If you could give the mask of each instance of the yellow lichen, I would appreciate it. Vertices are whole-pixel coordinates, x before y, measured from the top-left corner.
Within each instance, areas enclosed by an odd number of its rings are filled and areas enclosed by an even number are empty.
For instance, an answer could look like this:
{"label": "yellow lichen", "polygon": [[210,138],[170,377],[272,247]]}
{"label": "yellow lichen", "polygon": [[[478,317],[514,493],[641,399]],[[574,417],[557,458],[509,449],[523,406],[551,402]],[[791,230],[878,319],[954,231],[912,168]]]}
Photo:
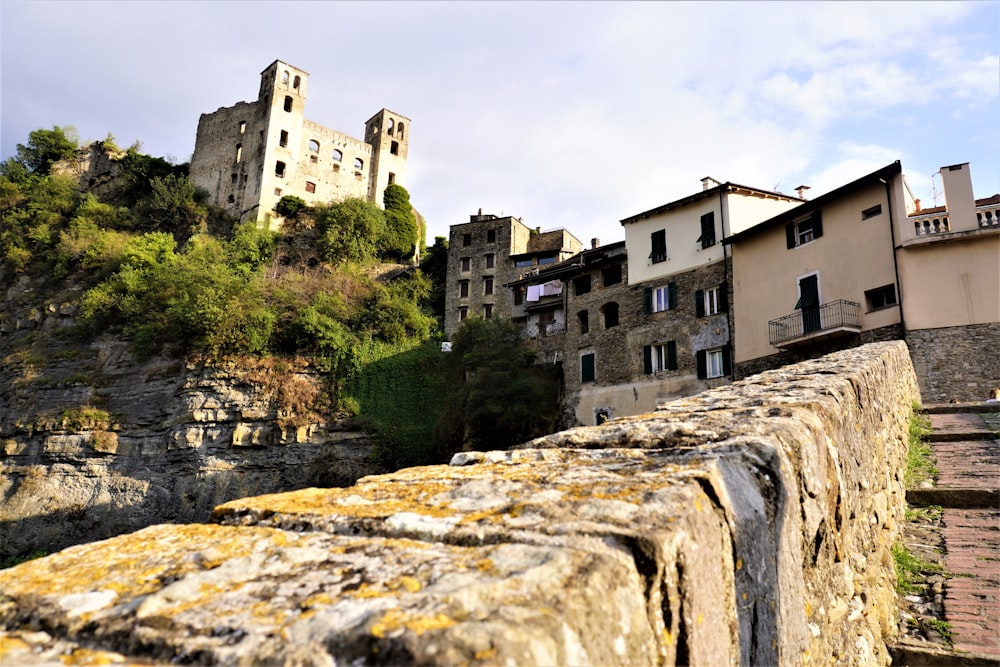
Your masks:
{"label": "yellow lichen", "polygon": [[372,625],[370,631],[371,635],[381,638],[404,628],[420,636],[426,632],[451,627],[457,624],[455,620],[442,613],[431,616],[413,616],[399,609],[391,609]]}

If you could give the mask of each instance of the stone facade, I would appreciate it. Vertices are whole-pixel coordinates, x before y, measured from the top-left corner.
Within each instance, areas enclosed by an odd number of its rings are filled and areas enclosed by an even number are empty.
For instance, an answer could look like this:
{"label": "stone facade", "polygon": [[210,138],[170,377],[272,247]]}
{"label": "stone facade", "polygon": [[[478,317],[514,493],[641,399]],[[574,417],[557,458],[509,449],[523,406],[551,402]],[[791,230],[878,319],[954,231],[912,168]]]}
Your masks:
{"label": "stone facade", "polygon": [[306,119],[304,115],[309,77],[305,71],[276,60],[262,72],[258,100],[240,103],[200,116],[190,171],[190,180],[210,193],[210,202],[242,220],[263,220],[283,196],[295,195],[310,203],[325,203],[351,197],[364,198],[381,206],[384,188],[391,183],[404,184],[410,132],[410,119],[384,108],[365,122],[365,139],[359,140]]}
{"label": "stone facade", "polygon": [[466,317],[513,319],[523,315],[523,308],[516,308],[514,294],[506,285],[543,264],[560,261],[579,252],[583,245],[564,229],[546,232],[527,227],[519,219],[509,216],[501,218],[491,214],[483,214],[481,210],[476,214],[472,214],[468,223],[452,225],[450,231],[446,285],[444,329],[446,336],[452,336]]}
{"label": "stone facade", "polygon": [[0,571],[0,624],[5,662],[30,665],[57,663],[60,655],[141,664],[335,664],[700,665],[890,665],[889,644],[897,631],[892,549],[905,511],[904,475],[910,405],[920,397],[905,345],[897,342],[870,345],[774,371],[665,405],[657,412],[546,436],[512,451],[459,453],[449,466],[427,466],[364,479],[349,489],[312,489],[230,502],[214,510],[212,524],[164,525],[69,550]]}
{"label": "stone facade", "polygon": [[981,402],[989,398],[990,390],[1000,386],[1000,323],[985,324],[907,331],[906,338],[915,370],[920,383],[921,393],[930,402],[938,403],[959,402]]}

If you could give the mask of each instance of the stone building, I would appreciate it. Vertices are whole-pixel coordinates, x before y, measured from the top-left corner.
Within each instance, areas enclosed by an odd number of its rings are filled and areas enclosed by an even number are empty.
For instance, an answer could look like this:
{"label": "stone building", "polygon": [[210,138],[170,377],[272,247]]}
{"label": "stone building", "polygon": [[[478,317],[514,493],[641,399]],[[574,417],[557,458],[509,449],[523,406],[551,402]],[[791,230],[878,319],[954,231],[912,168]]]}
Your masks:
{"label": "stone building", "polygon": [[451,336],[468,316],[477,316],[486,319],[497,317],[510,320],[515,318],[515,294],[503,286],[543,266],[558,262],[579,252],[582,248],[580,241],[564,229],[545,232],[530,228],[514,217],[498,217],[481,211],[470,216],[470,222],[450,226],[444,329],[446,336]]}
{"label": "stone building", "polygon": [[210,193],[210,201],[241,220],[264,220],[284,195],[299,196],[308,203],[324,203],[352,197],[364,198],[381,206],[382,193],[388,184],[404,182],[410,132],[410,119],[383,108],[366,122],[364,140],[357,139],[307,119],[305,113],[309,74],[277,59],[263,71],[257,101],[237,103],[200,116],[190,171],[190,180]]}

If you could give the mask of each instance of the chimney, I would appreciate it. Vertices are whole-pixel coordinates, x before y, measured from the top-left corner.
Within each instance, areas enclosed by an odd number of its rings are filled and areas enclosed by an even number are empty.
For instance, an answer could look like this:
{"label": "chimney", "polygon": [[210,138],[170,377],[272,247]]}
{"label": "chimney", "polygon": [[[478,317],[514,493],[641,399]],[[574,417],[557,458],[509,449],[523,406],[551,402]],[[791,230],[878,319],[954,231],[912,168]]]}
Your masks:
{"label": "chimney", "polygon": [[971,177],[968,162],[940,168],[940,171],[950,231],[957,231],[974,229],[978,228]]}
{"label": "chimney", "polygon": [[920,214],[921,210],[921,201],[918,197],[914,199],[915,207],[915,212]]}
{"label": "chimney", "polygon": [[599,238],[592,238],[591,241],[591,245],[592,249],[596,249],[600,246],[600,242]]}
{"label": "chimney", "polygon": [[807,199],[806,191],[810,189],[810,186],[805,185],[801,185],[796,188],[797,196],[801,199]]}
{"label": "chimney", "polygon": [[701,181],[703,185],[703,191],[706,191],[714,187],[721,185],[717,180],[711,177],[707,176],[703,178],[702,177]]}

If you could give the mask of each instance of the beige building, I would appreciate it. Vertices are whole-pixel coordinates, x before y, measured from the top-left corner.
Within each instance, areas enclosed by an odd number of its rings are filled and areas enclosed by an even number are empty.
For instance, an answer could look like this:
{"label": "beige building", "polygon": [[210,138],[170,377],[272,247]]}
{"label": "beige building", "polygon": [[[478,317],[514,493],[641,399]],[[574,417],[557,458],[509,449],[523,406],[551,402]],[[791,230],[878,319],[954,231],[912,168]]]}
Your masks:
{"label": "beige building", "polygon": [[210,201],[241,220],[262,220],[273,214],[273,208],[284,195],[295,195],[313,205],[352,197],[364,198],[381,206],[383,190],[391,183],[404,184],[410,129],[410,119],[386,109],[380,110],[366,122],[364,140],[359,140],[304,118],[309,80],[309,74],[277,59],[263,71],[257,101],[239,103],[200,116],[189,178],[198,186],[210,192]]}
{"label": "beige building", "polygon": [[990,386],[1000,385],[1000,225],[997,220],[999,196],[974,201],[967,163],[941,169],[947,206],[917,212],[918,202],[909,197],[898,161],[737,234],[724,243],[732,246],[736,377],[875,340],[903,338],[908,342],[926,401],[983,400]]}

